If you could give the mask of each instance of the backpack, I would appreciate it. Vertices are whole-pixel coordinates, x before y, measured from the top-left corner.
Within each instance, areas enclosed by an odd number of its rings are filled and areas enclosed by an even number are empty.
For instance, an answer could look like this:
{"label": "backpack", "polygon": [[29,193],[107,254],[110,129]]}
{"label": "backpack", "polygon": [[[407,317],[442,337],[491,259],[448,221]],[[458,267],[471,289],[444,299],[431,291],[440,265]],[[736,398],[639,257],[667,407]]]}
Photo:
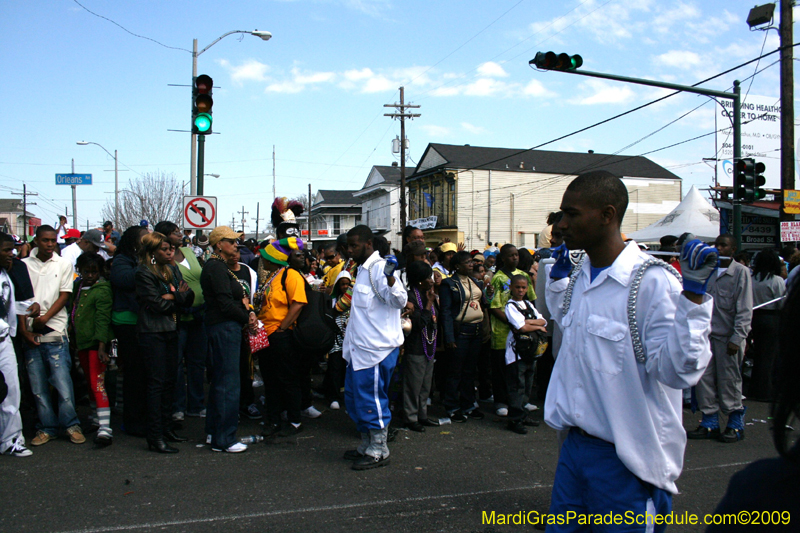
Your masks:
{"label": "backpack", "polygon": [[[511,327],[513,338],[512,348],[517,357],[527,364],[531,364],[534,360],[542,355],[548,346],[548,341],[544,331],[521,332],[515,328]],[[513,300],[509,302],[522,314],[525,319],[536,319],[537,317],[533,309],[527,305],[527,301],[522,306]]]}
{"label": "backpack", "polygon": [[[307,303],[302,309],[293,329],[293,337],[301,350],[317,354],[328,353],[334,345],[338,330],[333,313],[332,297],[322,292],[313,290],[304,279]],[[286,293],[286,280],[288,273],[288,269],[284,269],[281,280],[284,291]]]}

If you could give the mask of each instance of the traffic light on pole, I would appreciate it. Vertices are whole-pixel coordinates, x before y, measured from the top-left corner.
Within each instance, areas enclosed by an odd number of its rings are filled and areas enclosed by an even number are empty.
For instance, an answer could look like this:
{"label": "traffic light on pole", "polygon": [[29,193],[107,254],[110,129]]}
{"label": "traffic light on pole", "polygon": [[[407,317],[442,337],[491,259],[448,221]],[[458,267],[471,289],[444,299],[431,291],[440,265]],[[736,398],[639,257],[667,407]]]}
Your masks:
{"label": "traffic light on pole", "polygon": [[735,183],[734,181],[735,193],[735,197],[743,203],[752,203],[755,199],[755,162],[753,158],[741,158],[736,164]]}
{"label": "traffic light on pole", "polygon": [[212,134],[212,110],[213,104],[212,93],[213,81],[211,77],[207,75],[201,75],[196,77],[193,84],[192,101],[192,133],[200,135]]}
{"label": "traffic light on pole", "polygon": [[754,178],[754,201],[762,200],[766,195],[766,194],[763,188],[766,183],[766,179],[763,174],[765,171],[765,164],[762,162],[756,162],[754,166],[755,177]]}
{"label": "traffic light on pole", "polygon": [[557,54],[551,51],[546,52],[537,52],[535,58],[529,61],[529,64],[534,66],[539,69],[544,70],[551,70],[568,71],[575,70],[581,67],[583,63],[582,57],[576,54],[571,56],[565,53]]}

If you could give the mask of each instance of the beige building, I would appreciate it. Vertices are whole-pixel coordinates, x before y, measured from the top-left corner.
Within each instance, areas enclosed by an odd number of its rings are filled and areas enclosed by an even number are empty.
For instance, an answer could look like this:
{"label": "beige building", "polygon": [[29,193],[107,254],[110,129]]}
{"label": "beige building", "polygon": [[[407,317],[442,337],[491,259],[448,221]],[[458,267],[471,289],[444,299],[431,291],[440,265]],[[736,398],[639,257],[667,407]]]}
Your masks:
{"label": "beige building", "polygon": [[629,203],[622,226],[623,232],[632,232],[643,228],[660,219],[680,203],[682,195],[680,178],[645,157],[500,148],[429,144],[413,174],[408,179],[409,224],[423,226],[427,242],[434,243],[446,237],[455,242],[464,242],[468,249],[483,249],[488,242],[512,243],[518,246],[535,247],[538,235],[545,227],[548,213],[558,210],[565,189],[576,175],[592,170],[607,170],[621,176],[629,192]]}

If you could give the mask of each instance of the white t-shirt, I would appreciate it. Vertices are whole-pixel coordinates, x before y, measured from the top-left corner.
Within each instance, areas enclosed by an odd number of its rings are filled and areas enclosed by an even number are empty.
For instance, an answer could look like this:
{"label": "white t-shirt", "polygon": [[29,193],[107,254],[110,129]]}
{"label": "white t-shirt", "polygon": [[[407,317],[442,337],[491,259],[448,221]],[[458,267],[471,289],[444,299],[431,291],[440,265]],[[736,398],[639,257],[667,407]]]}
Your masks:
{"label": "white t-shirt", "polygon": [[[516,305],[525,306],[532,311],[536,319],[543,319],[542,315],[538,312],[533,303],[527,300],[519,302],[512,299],[506,305],[505,312],[509,325],[514,329],[519,329],[525,325],[525,318]],[[514,341],[513,331],[509,330],[506,342],[505,357],[506,365],[514,363],[518,359],[513,347]]]}
{"label": "white t-shirt", "polygon": [[64,244],[65,240],[64,239],[67,232],[70,228],[69,224],[67,223],[63,227],[58,227],[57,230],[57,243],[60,244]]}

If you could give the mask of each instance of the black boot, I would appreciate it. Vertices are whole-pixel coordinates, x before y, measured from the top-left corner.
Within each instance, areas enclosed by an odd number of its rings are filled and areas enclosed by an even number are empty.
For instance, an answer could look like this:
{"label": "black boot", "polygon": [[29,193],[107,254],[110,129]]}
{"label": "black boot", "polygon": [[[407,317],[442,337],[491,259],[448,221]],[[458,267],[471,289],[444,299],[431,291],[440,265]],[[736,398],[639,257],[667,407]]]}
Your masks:
{"label": "black boot", "polygon": [[165,431],[163,436],[166,441],[178,443],[179,442],[187,442],[189,438],[179,436],[175,433],[173,429]]}
{"label": "black boot", "polygon": [[147,438],[148,448],[150,450],[154,450],[160,453],[171,454],[178,453],[179,450],[168,445],[165,441],[163,437],[153,440]]}

